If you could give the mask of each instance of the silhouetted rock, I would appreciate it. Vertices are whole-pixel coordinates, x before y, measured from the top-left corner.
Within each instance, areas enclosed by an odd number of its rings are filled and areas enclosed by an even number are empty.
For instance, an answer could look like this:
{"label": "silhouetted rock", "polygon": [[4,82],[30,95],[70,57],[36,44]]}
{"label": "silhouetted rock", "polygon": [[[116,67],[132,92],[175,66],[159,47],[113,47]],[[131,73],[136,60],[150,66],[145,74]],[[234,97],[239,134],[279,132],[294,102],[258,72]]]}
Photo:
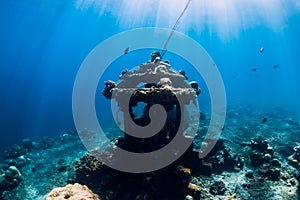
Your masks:
{"label": "silhouetted rock", "polygon": [[23,139],[22,143],[22,147],[26,149],[30,150],[37,147],[36,146],[29,138],[25,138],[27,139]]}
{"label": "silhouetted rock", "polygon": [[226,189],[225,183],[222,181],[216,181],[210,188],[210,193],[214,195],[223,195],[225,193]]}
{"label": "silhouetted rock", "polygon": [[274,181],[278,181],[280,178],[280,168],[275,167],[269,164],[265,164],[259,168],[259,174],[265,178],[269,178],[267,179]]}
{"label": "silhouetted rock", "polygon": [[3,191],[8,191],[13,189],[17,187],[22,179],[22,176],[19,170],[14,166],[10,166],[5,172],[4,174],[0,175],[0,196]]}
{"label": "silhouetted rock", "polygon": [[39,148],[43,149],[47,149],[51,147],[53,145],[54,141],[54,140],[47,137],[43,138],[39,143]]}

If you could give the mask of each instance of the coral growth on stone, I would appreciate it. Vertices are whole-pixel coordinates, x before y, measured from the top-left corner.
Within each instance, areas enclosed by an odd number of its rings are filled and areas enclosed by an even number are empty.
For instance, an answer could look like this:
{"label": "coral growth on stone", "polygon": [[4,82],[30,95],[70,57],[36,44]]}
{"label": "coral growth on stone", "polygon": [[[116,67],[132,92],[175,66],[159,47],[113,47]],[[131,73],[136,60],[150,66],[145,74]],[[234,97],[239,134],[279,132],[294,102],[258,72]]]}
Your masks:
{"label": "coral growth on stone", "polygon": [[214,195],[223,195],[225,193],[226,189],[225,183],[222,181],[216,181],[210,188],[210,193]]}
{"label": "coral growth on stone", "polygon": [[[128,115],[123,114],[127,123],[124,124],[124,136],[120,137],[115,140],[115,145],[123,149],[136,153],[149,152],[159,149],[166,145],[178,134],[184,140],[192,140],[182,132],[189,124],[188,119],[181,120],[184,105],[192,104],[196,106],[196,99],[201,91],[196,82],[188,83],[186,74],[182,72],[178,72],[172,69],[169,63],[160,61],[160,59],[156,59],[152,62],[143,63],[136,69],[132,71],[124,70],[119,78],[120,82],[117,84],[111,81],[106,81],[104,89],[102,93],[106,99],[115,99],[119,106],[119,109]],[[104,165],[104,160],[107,156],[102,151],[94,151],[86,154],[75,164],[76,172],[76,181],[87,186],[100,195],[103,199],[116,200],[121,198],[124,200],[141,199],[164,199],[183,200],[188,194],[196,199],[200,197],[200,187],[195,184],[190,182],[190,177],[193,172],[186,161],[189,156],[193,156],[201,164],[196,152],[193,152],[192,144],[181,160],[173,163],[167,167],[157,171],[140,174],[128,173],[117,171],[109,168]],[[128,120],[132,120],[135,125],[144,126],[150,123],[149,109],[156,104],[161,104],[167,113],[167,119],[162,129],[154,136],[143,139],[127,134],[130,129],[136,130],[133,125],[129,125]],[[136,116],[133,110],[140,102],[144,105],[143,112],[140,116]],[[179,129],[180,122],[184,128]],[[154,119],[160,116],[150,116]],[[114,159],[114,155],[109,158]],[[196,130],[199,124],[196,124]],[[178,99],[182,99],[180,103]],[[181,133],[177,133],[180,129]]]}
{"label": "coral growth on stone", "polygon": [[100,200],[99,196],[95,194],[86,186],[76,183],[73,185],[70,184],[66,185],[68,186],[55,188],[47,195],[46,200],[62,200],[66,199],[71,200]]}
{"label": "coral growth on stone", "polygon": [[[280,141],[275,137],[270,137],[272,118],[262,125],[257,133],[257,121],[261,121],[261,115],[253,117],[253,111],[247,114],[242,110],[243,116],[238,113],[239,109],[229,110],[225,127],[216,127],[222,131],[222,138],[205,138],[209,127],[210,115],[199,114],[201,120],[194,130],[185,128],[189,125],[188,117],[183,117],[183,124],[180,119],[183,115],[182,108],[187,105],[195,105],[197,98],[201,91],[197,82],[187,82],[188,76],[184,71],[173,70],[169,62],[163,62],[159,57],[155,56],[152,62],[147,62],[132,70],[124,70],[119,77],[119,82],[106,81],[102,94],[107,99],[114,99],[120,107],[121,113],[129,109],[129,118],[138,126],[146,126],[159,117],[159,114],[149,117],[151,108],[154,104],[160,104],[167,113],[166,122],[161,130],[151,137],[145,138],[136,137],[127,133],[130,128],[124,121],[124,131],[110,127],[106,133],[113,142],[100,149],[97,143],[94,151],[87,152],[78,136],[90,142],[95,142],[95,132],[87,129],[81,130],[76,135],[64,134],[58,139],[45,138],[38,143],[33,142],[29,139],[24,139],[21,145],[16,145],[4,153],[4,161],[0,166],[0,199],[12,200],[25,199],[44,199],[47,195],[47,200],[80,199],[91,199],[114,200],[171,200],[226,199],[299,199],[299,195],[300,167],[300,148],[295,141],[299,141],[299,125],[291,122],[286,122],[290,125],[277,132],[279,138],[284,131],[288,133],[284,136],[289,138],[290,144],[286,149],[286,140]],[[136,153],[145,153],[160,149],[170,143],[178,134],[181,139],[191,140],[190,146],[180,155],[174,152],[178,159],[163,169],[145,173],[129,173],[116,170],[104,165],[108,162],[112,163],[117,160],[113,153],[116,147]],[[200,159],[199,154],[204,148],[215,146],[206,157]],[[190,139],[191,131],[195,132],[194,142]],[[281,141],[284,151],[280,151],[277,146]],[[182,135],[177,133],[181,126],[183,130]],[[124,102],[124,97],[129,97],[129,102]],[[177,98],[181,98],[183,105],[182,107]],[[285,119],[279,118],[274,124]],[[138,135],[144,132],[136,131]],[[142,109],[136,109],[142,105]],[[70,183],[75,185],[66,185]]]}
{"label": "coral growth on stone", "polygon": [[280,178],[280,170],[281,164],[275,156],[273,148],[269,145],[268,141],[260,137],[252,139],[251,144],[251,151],[252,149],[250,156],[252,166],[258,168],[259,175],[270,180],[275,181],[279,180]]}
{"label": "coral growth on stone", "polygon": [[296,167],[300,166],[300,146],[296,146],[293,148],[294,152],[291,156],[288,157],[290,158],[288,158],[292,165],[296,166]]}
{"label": "coral growth on stone", "polygon": [[5,172],[4,174],[0,175],[0,195],[3,191],[7,190],[8,191],[13,189],[16,188],[22,179],[22,176],[19,170],[14,166],[10,166]]}

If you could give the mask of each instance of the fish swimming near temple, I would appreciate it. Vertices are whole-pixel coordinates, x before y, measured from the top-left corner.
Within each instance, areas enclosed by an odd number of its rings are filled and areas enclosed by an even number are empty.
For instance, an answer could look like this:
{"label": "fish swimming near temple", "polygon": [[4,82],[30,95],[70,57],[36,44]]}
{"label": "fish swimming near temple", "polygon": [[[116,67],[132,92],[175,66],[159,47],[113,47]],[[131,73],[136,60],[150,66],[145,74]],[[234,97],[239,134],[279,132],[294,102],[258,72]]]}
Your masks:
{"label": "fish swimming near temple", "polygon": [[128,54],[129,50],[129,47],[127,47],[124,51],[124,55]]}
{"label": "fish swimming near temple", "polygon": [[264,51],[264,47],[261,47],[260,49],[260,53],[263,53]]}

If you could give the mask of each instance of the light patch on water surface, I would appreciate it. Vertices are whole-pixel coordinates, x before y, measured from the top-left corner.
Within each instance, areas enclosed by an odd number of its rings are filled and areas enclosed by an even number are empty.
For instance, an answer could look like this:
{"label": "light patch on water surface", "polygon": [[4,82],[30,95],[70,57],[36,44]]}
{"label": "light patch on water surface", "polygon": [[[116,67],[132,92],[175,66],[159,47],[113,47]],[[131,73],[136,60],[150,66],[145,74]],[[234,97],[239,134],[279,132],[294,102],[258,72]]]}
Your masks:
{"label": "light patch on water surface", "polygon": [[[208,29],[210,34],[215,34],[224,39],[228,39],[238,36],[240,32],[249,28],[263,25],[275,30],[279,30],[283,28],[292,10],[300,9],[300,0],[294,0],[289,1],[281,0],[250,0],[246,1],[236,0],[192,0],[190,5],[182,19],[179,27],[179,31],[186,32],[192,29],[199,33]],[[109,13],[116,17],[121,27],[131,28],[145,26],[151,26],[171,28],[176,21],[186,4],[187,0],[138,0],[77,0],[76,7],[83,10],[92,8],[94,12],[98,13],[101,16]]]}

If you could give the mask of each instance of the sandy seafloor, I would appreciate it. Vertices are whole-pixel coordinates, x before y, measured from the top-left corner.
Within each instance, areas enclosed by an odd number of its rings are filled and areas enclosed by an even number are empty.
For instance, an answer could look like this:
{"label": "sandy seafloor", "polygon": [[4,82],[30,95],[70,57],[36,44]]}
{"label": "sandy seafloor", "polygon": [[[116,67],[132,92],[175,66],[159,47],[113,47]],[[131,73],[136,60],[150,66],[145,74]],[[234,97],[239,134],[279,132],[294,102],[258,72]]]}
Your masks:
{"label": "sandy seafloor", "polygon": [[[294,152],[293,148],[298,145],[297,141],[300,141],[300,124],[293,117],[276,111],[267,113],[255,112],[249,109],[237,108],[228,109],[226,121],[221,137],[224,141],[225,146],[229,147],[232,153],[239,154],[244,160],[244,166],[242,170],[237,172],[225,170],[220,172],[215,172],[210,176],[201,175],[197,176],[192,176],[190,181],[200,186],[202,199],[227,199],[234,194],[236,194],[236,199],[274,199],[292,200],[299,199],[299,184],[296,177],[297,171],[297,165],[293,164],[288,158]],[[3,191],[2,198],[8,200],[18,200],[45,199],[46,195],[54,188],[64,186],[74,180],[75,176],[74,162],[82,157],[87,151],[83,145],[76,132],[70,132],[62,133],[60,137],[44,139],[39,142],[33,142],[35,147],[23,151],[22,155],[17,155],[25,159],[25,163],[18,167],[22,176],[22,179],[17,187],[10,191]],[[250,145],[251,139],[259,136],[268,141],[274,152],[274,156],[280,163],[280,176],[278,180],[270,180],[259,175],[258,168],[251,165],[250,158],[251,150]],[[226,190],[223,195],[214,195],[210,193],[210,188],[213,183],[220,180],[224,182]],[[6,168],[10,165],[15,163],[11,157],[9,160],[4,160],[0,167],[2,174],[2,179]],[[203,130],[207,129],[208,120],[202,120],[201,125]],[[21,144],[17,144],[14,148],[24,149]],[[196,136],[194,143],[199,143],[199,137]],[[108,131],[113,134],[116,131],[112,129]],[[263,118],[267,118],[266,122],[262,122]],[[253,177],[248,176],[252,171]]]}

